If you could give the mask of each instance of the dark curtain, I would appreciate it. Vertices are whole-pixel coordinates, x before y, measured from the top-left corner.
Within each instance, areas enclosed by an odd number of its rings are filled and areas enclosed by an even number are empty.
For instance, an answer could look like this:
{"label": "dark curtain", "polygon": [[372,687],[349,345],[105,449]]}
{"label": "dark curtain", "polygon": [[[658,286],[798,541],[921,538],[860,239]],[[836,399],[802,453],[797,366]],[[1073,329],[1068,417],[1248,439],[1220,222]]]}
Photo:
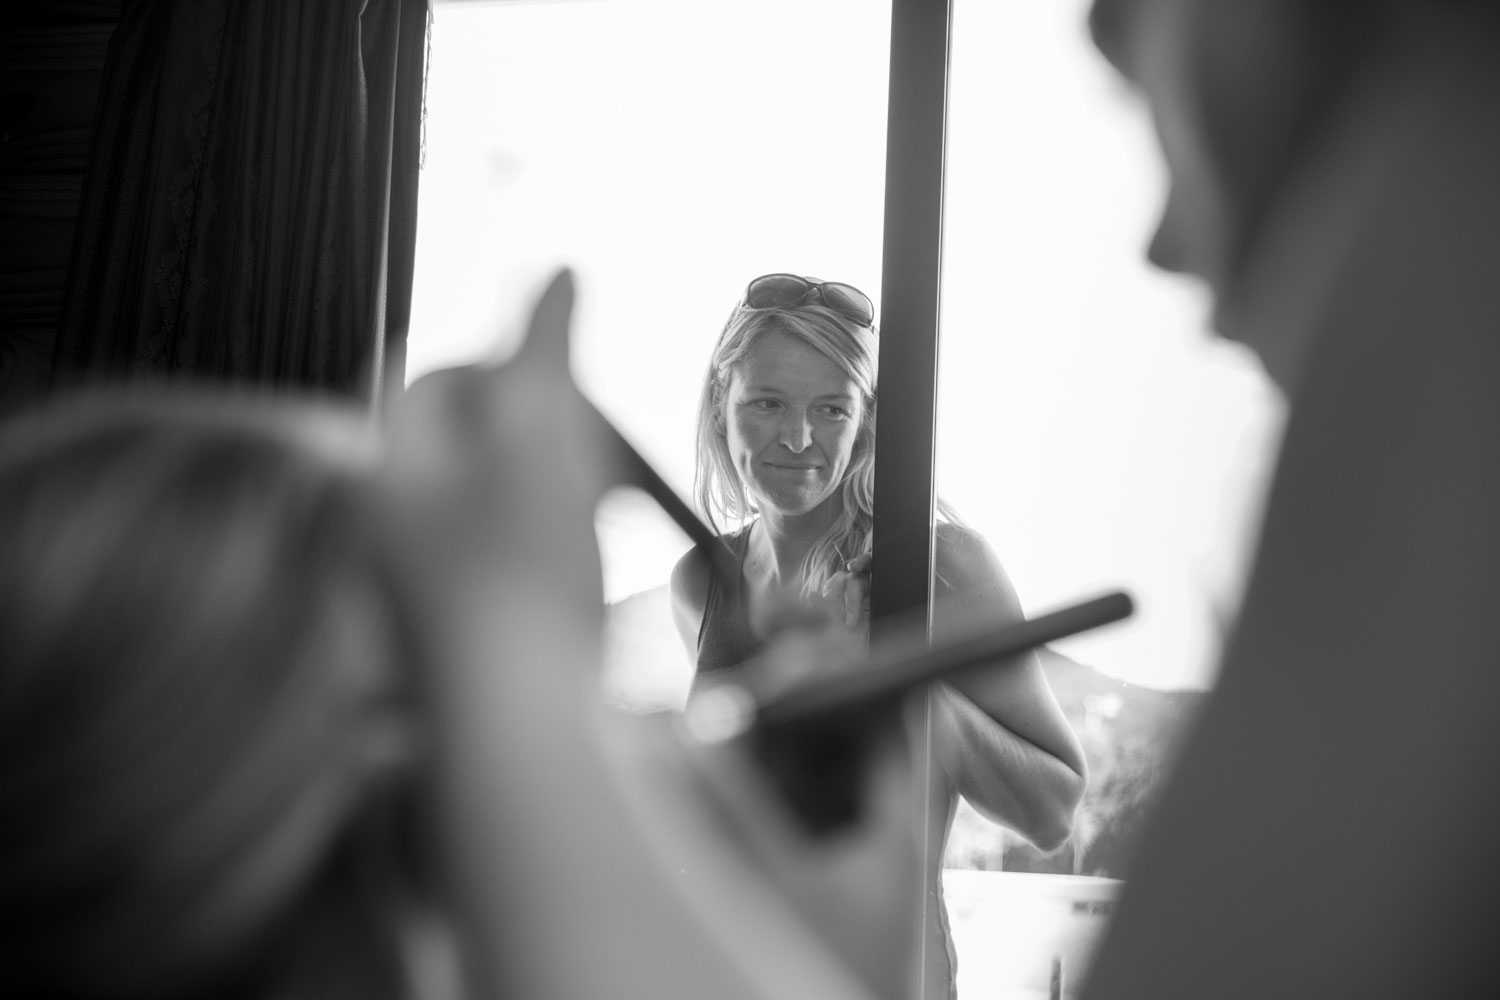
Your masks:
{"label": "dark curtain", "polygon": [[54,384],[183,377],[336,393],[374,402],[383,385],[400,386],[410,305],[429,11],[427,0],[141,0],[127,2],[109,48],[53,363]]}
{"label": "dark curtain", "polygon": [[0,414],[24,408],[48,390],[77,211],[108,44],[120,16],[120,0],[53,0],[45,4],[0,4]]}

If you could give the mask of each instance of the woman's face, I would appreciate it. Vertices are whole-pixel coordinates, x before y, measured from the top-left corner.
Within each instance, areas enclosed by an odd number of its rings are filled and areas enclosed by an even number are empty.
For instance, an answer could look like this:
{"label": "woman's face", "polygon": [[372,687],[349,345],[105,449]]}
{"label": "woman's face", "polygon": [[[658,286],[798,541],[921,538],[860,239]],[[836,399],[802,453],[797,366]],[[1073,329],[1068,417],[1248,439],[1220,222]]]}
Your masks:
{"label": "woman's face", "polygon": [[760,335],[740,363],[732,370],[721,413],[731,459],[745,489],[762,511],[794,516],[811,512],[836,492],[848,469],[865,404],[857,383],[831,360],[790,333],[774,330]]}

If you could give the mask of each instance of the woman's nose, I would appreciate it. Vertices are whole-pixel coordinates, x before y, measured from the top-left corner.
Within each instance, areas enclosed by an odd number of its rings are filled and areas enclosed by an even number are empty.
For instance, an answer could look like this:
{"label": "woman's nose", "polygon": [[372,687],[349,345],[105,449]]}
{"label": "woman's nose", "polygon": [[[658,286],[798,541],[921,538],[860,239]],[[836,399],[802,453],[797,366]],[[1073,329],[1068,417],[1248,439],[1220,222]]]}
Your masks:
{"label": "woman's nose", "polygon": [[788,413],[781,422],[780,440],[782,445],[795,453],[799,453],[807,449],[811,442],[811,429],[810,422],[804,414]]}

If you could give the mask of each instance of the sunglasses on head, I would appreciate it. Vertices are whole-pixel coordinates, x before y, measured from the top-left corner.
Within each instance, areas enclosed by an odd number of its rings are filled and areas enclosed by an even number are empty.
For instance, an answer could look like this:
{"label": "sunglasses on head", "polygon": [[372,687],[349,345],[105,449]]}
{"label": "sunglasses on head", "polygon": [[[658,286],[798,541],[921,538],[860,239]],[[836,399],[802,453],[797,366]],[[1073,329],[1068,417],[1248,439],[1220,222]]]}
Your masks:
{"label": "sunglasses on head", "polygon": [[748,284],[744,297],[745,306],[752,309],[784,308],[814,303],[819,303],[862,325],[874,327],[874,304],[863,292],[851,285],[839,282],[820,282],[789,273],[772,273],[755,278]]}

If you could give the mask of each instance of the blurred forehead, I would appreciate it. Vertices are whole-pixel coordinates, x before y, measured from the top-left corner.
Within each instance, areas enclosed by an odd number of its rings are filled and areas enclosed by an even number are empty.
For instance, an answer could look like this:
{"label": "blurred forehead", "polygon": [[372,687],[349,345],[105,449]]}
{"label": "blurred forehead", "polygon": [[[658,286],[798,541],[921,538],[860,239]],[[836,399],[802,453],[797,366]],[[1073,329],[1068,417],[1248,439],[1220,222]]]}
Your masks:
{"label": "blurred forehead", "polygon": [[1130,49],[1129,38],[1132,31],[1139,23],[1143,0],[1094,0],[1090,7],[1088,15],[1088,27],[1093,42],[1102,55],[1124,75],[1132,76],[1127,66],[1127,54]]}
{"label": "blurred forehead", "polygon": [[[1343,33],[1362,20],[1361,4],[1374,0],[1361,0],[1357,3],[1344,0],[1093,0],[1088,13],[1088,29],[1096,48],[1124,75],[1134,81],[1153,73],[1155,62],[1162,58],[1196,62],[1205,70],[1216,64],[1221,71],[1232,69],[1242,76],[1262,76],[1271,81],[1278,75],[1278,53],[1286,49],[1304,51],[1312,38],[1334,25]],[[1221,56],[1229,56],[1229,66],[1217,64]]]}

